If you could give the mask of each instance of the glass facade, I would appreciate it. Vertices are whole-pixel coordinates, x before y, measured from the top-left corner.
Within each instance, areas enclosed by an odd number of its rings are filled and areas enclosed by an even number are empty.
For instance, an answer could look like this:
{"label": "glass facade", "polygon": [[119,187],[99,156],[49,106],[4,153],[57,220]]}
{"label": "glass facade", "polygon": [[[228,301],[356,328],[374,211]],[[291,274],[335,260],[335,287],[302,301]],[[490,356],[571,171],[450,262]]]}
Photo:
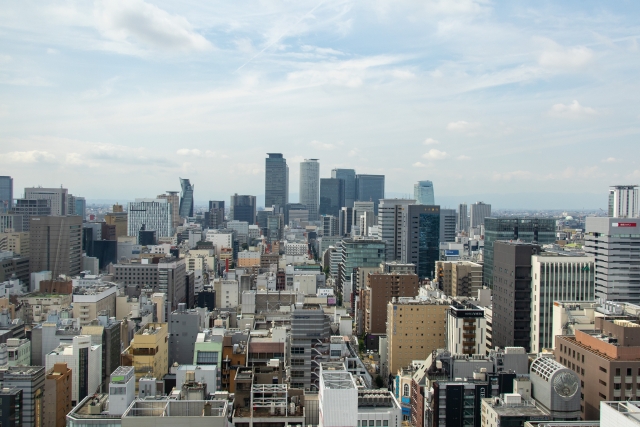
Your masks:
{"label": "glass facade", "polygon": [[251,225],[255,224],[256,216],[256,197],[249,195],[240,195],[236,194],[231,196],[230,211],[230,220],[244,221]]}
{"label": "glass facade", "polygon": [[344,181],[344,204],[341,206],[349,207],[353,207],[353,204],[356,200],[356,174],[354,169],[332,169],[332,178],[339,179]]}
{"label": "glass facade", "polygon": [[286,160],[281,153],[268,153],[268,157],[265,164],[265,207],[269,207],[276,205],[283,208],[288,202],[288,192],[289,188],[288,181],[288,168]]}
{"label": "glass facade", "polygon": [[6,212],[12,207],[13,193],[13,178],[9,176],[0,176],[0,213]]}
{"label": "glass facade", "polygon": [[184,179],[180,178],[180,182],[182,190],[179,211],[179,216],[185,218],[194,216],[194,194],[193,196],[194,187],[195,186],[191,185],[189,179]]}
{"label": "glass facade", "polygon": [[432,277],[435,267],[435,262],[439,260],[439,246],[440,224],[440,215],[431,213],[421,213],[419,216],[418,241],[418,254],[417,273],[420,278],[428,277]]}
{"label": "glass facade", "polygon": [[309,212],[309,220],[314,221],[318,220],[318,213],[320,193],[320,172],[318,159],[304,159],[306,160],[300,163],[300,178],[299,197],[300,203],[306,205]]}
{"label": "glass facade", "polygon": [[345,204],[345,193],[344,191],[345,181],[335,178],[320,179],[320,204],[319,215],[331,215],[337,217],[339,216],[340,210]]}
{"label": "glass facade", "polygon": [[425,180],[427,181],[420,181],[414,185],[414,198],[417,204],[430,205],[435,205],[434,194],[434,190],[432,181]]}
{"label": "glass facade", "polygon": [[356,175],[356,199],[359,201],[370,201],[374,202],[374,212],[376,216],[378,212],[378,207],[380,199],[384,199],[385,175]]}

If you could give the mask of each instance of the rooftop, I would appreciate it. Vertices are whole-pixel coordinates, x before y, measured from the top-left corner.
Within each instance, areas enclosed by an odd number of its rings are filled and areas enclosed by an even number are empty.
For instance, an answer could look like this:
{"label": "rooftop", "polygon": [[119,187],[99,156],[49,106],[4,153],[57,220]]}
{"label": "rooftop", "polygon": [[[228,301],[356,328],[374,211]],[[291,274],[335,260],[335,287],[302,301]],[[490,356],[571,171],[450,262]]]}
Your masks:
{"label": "rooftop", "polygon": [[123,415],[122,418],[129,417],[202,417],[206,416],[221,417],[225,417],[227,413],[228,402],[224,400],[170,400],[166,399],[158,400],[143,400],[137,399],[132,404]]}
{"label": "rooftop", "polygon": [[634,423],[640,423],[640,401],[623,401],[619,402],[613,401],[611,402],[602,402],[603,405],[607,405],[625,417],[629,419]]}

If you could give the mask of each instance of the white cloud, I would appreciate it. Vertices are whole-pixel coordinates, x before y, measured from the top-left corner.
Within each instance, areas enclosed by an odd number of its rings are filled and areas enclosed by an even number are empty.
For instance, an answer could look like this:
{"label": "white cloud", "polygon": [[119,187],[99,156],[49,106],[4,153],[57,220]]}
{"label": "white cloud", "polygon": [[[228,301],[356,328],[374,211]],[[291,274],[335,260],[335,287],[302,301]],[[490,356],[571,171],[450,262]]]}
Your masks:
{"label": "white cloud", "polygon": [[576,118],[588,116],[592,116],[597,114],[596,110],[590,107],[585,107],[580,104],[577,100],[573,100],[571,104],[566,105],[561,103],[553,105],[549,113],[551,116],[560,117],[569,117]]}
{"label": "white cloud", "polygon": [[492,179],[495,181],[510,181],[514,179],[527,179],[531,178],[532,174],[531,172],[522,170],[515,170],[517,171],[506,172],[502,173],[494,172]]}
{"label": "white cloud", "polygon": [[448,123],[446,128],[450,131],[467,132],[473,130],[478,127],[478,123],[472,123],[465,121],[455,121],[457,122],[452,122]]}
{"label": "white cloud", "polygon": [[594,55],[592,50],[584,46],[568,47],[564,47],[549,39],[543,38],[537,38],[543,49],[538,58],[538,63],[544,67],[558,69],[569,70],[582,68],[590,63],[593,59]]}
{"label": "white cloud", "polygon": [[455,158],[458,160],[464,161],[466,160],[470,160],[471,158],[470,156],[462,155],[459,156]]}
{"label": "white cloud", "polygon": [[445,15],[473,15],[485,12],[487,9],[488,1],[466,0],[428,0],[425,5],[428,12]]}
{"label": "white cloud", "polygon": [[147,3],[142,0],[102,0],[95,3],[94,14],[99,31],[107,38],[113,41],[127,45],[134,44],[141,44],[147,48],[174,51],[204,51],[212,48],[211,43],[201,35],[194,31],[191,24],[182,16],[172,15],[154,5]]}
{"label": "white cloud", "polygon": [[333,150],[335,147],[335,145],[330,143],[323,143],[319,141],[315,140],[314,140],[310,142],[310,145],[315,148],[321,150]]}
{"label": "white cloud", "polygon": [[6,163],[52,163],[56,161],[56,156],[53,154],[46,151],[34,150],[29,151],[17,151],[6,153],[0,156]]}
{"label": "white cloud", "polygon": [[433,145],[441,143],[439,141],[432,138],[428,138],[422,143],[425,145]]}
{"label": "white cloud", "polygon": [[446,152],[435,149],[432,149],[423,155],[423,158],[431,160],[440,160],[445,158],[448,156]]}
{"label": "white cloud", "polygon": [[359,149],[355,148],[353,148],[346,154],[350,157],[353,157],[358,155],[359,153]]}
{"label": "white cloud", "polygon": [[58,50],[51,48],[47,48],[46,53],[50,55],[54,55],[59,53]]}
{"label": "white cloud", "polygon": [[208,158],[212,158],[216,157],[216,152],[210,150],[206,150],[204,154],[204,156]]}
{"label": "white cloud", "polygon": [[609,157],[607,158],[602,160],[603,163],[615,163],[619,160],[613,157]]}
{"label": "white cloud", "polygon": [[416,162],[412,164],[413,167],[422,168],[426,167],[427,165],[424,164],[420,162]]}
{"label": "white cloud", "polygon": [[201,151],[198,149],[180,149],[176,151],[176,154],[182,156],[199,156],[201,155]]}

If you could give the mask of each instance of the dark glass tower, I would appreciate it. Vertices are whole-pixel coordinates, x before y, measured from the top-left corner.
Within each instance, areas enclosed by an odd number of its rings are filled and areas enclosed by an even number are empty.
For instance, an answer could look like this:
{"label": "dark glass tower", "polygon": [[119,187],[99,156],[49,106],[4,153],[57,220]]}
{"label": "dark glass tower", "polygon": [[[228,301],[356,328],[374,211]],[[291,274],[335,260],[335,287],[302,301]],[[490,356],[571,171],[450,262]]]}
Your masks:
{"label": "dark glass tower", "polygon": [[352,208],[354,203],[356,200],[356,174],[354,169],[332,169],[332,178],[339,179],[344,181],[344,204],[340,207],[348,207]]}
{"label": "dark glass tower", "polygon": [[378,215],[378,207],[380,199],[384,199],[385,175],[366,175],[360,174],[356,176],[356,201],[374,201],[374,214]]}
{"label": "dark glass tower", "polygon": [[0,213],[6,212],[12,208],[13,192],[13,178],[9,176],[0,176]]}
{"label": "dark glass tower", "polygon": [[320,179],[320,202],[319,215],[331,215],[337,218],[339,215],[341,207],[345,206],[344,187],[345,181],[341,179],[331,178]]}
{"label": "dark glass tower", "polygon": [[184,179],[180,178],[180,182],[182,190],[181,195],[180,205],[179,212],[180,217],[186,218],[187,217],[194,217],[194,194],[193,196],[194,187],[195,186],[191,185],[189,179]]}
{"label": "dark glass tower", "polygon": [[268,153],[268,157],[265,162],[265,207],[269,207],[276,205],[283,209],[288,202],[288,194],[289,190],[288,179],[288,167],[285,159],[281,153]]}
{"label": "dark glass tower", "polygon": [[245,221],[250,225],[255,224],[256,218],[256,197],[249,195],[241,195],[235,194],[231,196],[230,211],[230,220]]}
{"label": "dark glass tower", "polygon": [[440,207],[431,205],[407,205],[402,214],[402,230],[401,259],[403,263],[411,263],[416,265],[417,274],[421,279],[427,277],[432,278],[435,267],[435,263],[439,258],[440,226]]}

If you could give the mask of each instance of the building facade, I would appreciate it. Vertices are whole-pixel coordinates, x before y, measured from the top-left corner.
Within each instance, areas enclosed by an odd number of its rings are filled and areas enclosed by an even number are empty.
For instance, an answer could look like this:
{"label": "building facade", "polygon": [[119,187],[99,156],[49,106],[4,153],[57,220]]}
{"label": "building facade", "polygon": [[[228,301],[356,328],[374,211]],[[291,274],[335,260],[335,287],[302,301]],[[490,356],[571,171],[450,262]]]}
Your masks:
{"label": "building facade", "polygon": [[379,200],[384,199],[385,191],[385,175],[372,175],[358,174],[356,177],[356,201],[370,201],[374,202],[374,214],[377,216],[378,212]]}
{"label": "building facade", "polygon": [[185,179],[179,178],[181,187],[181,194],[179,210],[179,214],[181,218],[194,217],[194,186],[190,183],[189,179]]}
{"label": "building facade", "polygon": [[281,153],[268,153],[268,157],[265,160],[265,207],[271,207],[275,205],[283,207],[288,203],[289,185],[289,172],[286,160]]}
{"label": "building facade", "polygon": [[306,205],[309,212],[309,221],[318,221],[318,212],[320,200],[320,167],[318,159],[306,159],[300,163],[300,178],[299,197],[300,203]]}
{"label": "building facade", "polygon": [[237,193],[231,196],[230,207],[230,211],[229,220],[244,221],[251,225],[255,224],[256,220],[256,197],[249,195],[238,195]]}
{"label": "building facade", "polygon": [[610,187],[609,194],[609,217],[620,218],[639,218],[639,198],[638,185],[618,185]]}
{"label": "building facade", "polygon": [[78,275],[82,269],[82,218],[75,216],[48,216],[44,217],[31,217],[30,226],[30,272],[51,271],[54,278],[62,274],[70,276]]}
{"label": "building facade", "polygon": [[435,205],[434,190],[432,181],[426,180],[424,181],[418,181],[414,186],[414,198],[417,204],[428,205]]}
{"label": "building facade", "polygon": [[408,205],[403,211],[402,226],[401,262],[415,264],[417,267],[417,273],[420,278],[434,277],[435,263],[439,258],[440,220],[440,207],[427,205]]}
{"label": "building facade", "polygon": [[142,229],[155,231],[157,237],[173,237],[172,207],[167,199],[146,199],[138,198],[133,202],[129,202],[128,207],[128,236],[138,236],[140,230]]}
{"label": "building facade", "polygon": [[344,202],[343,206],[349,208],[353,207],[353,204],[356,200],[356,175],[355,170],[351,169],[333,169],[331,175],[332,178],[342,180],[344,183]]}
{"label": "building facade", "polygon": [[337,218],[339,215],[340,210],[345,204],[345,196],[344,187],[345,181],[337,178],[322,178],[320,181],[320,198],[319,215],[331,215]]}
{"label": "building facade", "polygon": [[64,188],[49,188],[33,187],[31,188],[25,188],[25,199],[32,200],[50,200],[51,215],[58,216],[72,215],[76,212],[68,213],[68,190]]}

